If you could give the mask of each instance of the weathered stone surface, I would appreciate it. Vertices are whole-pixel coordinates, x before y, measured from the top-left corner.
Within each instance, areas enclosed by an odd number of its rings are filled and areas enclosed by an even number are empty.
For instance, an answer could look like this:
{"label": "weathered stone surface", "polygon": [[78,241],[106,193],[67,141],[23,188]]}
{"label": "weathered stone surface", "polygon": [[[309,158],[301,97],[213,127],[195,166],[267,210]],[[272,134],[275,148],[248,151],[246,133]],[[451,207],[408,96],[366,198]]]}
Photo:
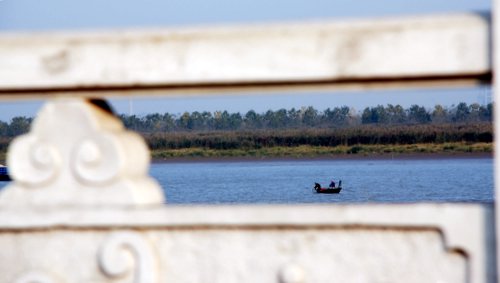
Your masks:
{"label": "weathered stone surface", "polygon": [[491,73],[490,32],[489,18],[476,13],[456,14],[342,21],[331,21],[290,24],[268,24],[247,26],[199,28],[108,31],[88,33],[65,33],[0,35],[0,95],[20,90],[28,93],[31,89],[40,96],[61,89],[79,91],[70,95],[86,94],[81,90],[90,89],[115,90],[112,95],[123,95],[123,90],[141,89],[140,94],[148,90],[175,91],[179,87],[184,91],[192,86],[207,90],[207,85],[249,86],[288,82],[297,87],[300,83],[331,82],[333,86],[359,82],[358,87],[364,88],[378,79],[396,80],[406,78],[452,78],[448,83],[468,77],[476,83]]}
{"label": "weathered stone surface", "polygon": [[402,278],[407,282],[495,282],[495,244],[493,227],[487,226],[493,222],[493,210],[488,206],[451,204],[415,204],[409,205],[275,206],[203,206],[143,208],[102,208],[0,209],[0,282],[8,282],[34,273],[52,278],[61,278],[61,282],[336,282],[401,282]]}
{"label": "weathered stone surface", "polygon": [[[41,271],[48,277],[59,278],[63,282],[250,282],[287,282],[401,282],[402,278],[407,282],[467,282],[467,259],[464,254],[447,250],[439,232],[430,230],[410,231],[383,229],[230,229],[201,229],[166,231],[151,229],[139,232],[90,230],[42,231],[23,233],[0,233],[1,257],[0,282],[13,282],[17,278],[34,270]],[[303,274],[283,276],[283,269],[289,273],[299,270]],[[304,281],[292,281],[301,276]],[[8,265],[8,261],[17,263]]]}

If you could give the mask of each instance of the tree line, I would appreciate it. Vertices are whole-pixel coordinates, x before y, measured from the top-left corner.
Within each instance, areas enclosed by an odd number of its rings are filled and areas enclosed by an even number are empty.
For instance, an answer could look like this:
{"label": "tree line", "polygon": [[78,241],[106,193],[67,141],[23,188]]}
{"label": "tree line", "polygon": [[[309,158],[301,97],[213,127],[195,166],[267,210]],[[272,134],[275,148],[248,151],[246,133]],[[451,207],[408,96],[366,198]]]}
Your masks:
{"label": "tree line", "polygon": [[11,119],[11,121],[9,122],[0,121],[0,137],[5,138],[11,138],[25,133],[29,131],[33,118],[29,117],[22,116],[18,116]]}
{"label": "tree line", "polygon": [[462,102],[455,106],[447,107],[437,105],[432,109],[427,109],[423,106],[415,105],[405,109],[400,105],[380,105],[373,107],[366,107],[363,111],[358,112],[347,106],[335,107],[320,111],[311,106],[298,109],[280,109],[276,111],[269,110],[263,113],[258,113],[252,110],[243,115],[239,113],[229,113],[228,111],[202,112],[195,111],[191,113],[187,112],[177,115],[169,113],[160,114],[158,113],[141,116],[120,114],[119,116],[127,128],[144,133],[190,131],[214,131],[237,130],[312,128],[338,128],[370,124],[385,125],[391,125],[461,123],[491,122],[493,110],[491,103],[487,105],[469,104]]}
{"label": "tree line", "polygon": [[[158,113],[141,116],[121,114],[117,116],[123,121],[126,128],[145,133],[174,132],[211,131],[223,131],[232,130],[243,131],[250,130],[314,128],[342,128],[363,125],[404,125],[427,124],[492,122],[493,104],[481,105],[475,103],[469,105],[463,102],[455,106],[447,107],[437,105],[432,109],[427,109],[423,106],[415,105],[405,109],[400,105],[389,104],[385,106],[366,107],[363,111],[357,112],[353,109],[345,106],[330,108],[320,111],[311,106],[298,109],[293,108],[289,110],[281,109],[275,111],[269,110],[263,113],[258,113],[252,110],[243,115],[239,113],[229,113],[228,111],[202,112],[195,111],[191,113],[187,112],[178,115],[169,113],[160,114]],[[0,137],[13,137],[27,132],[33,119],[26,117],[15,117],[8,123],[0,120]]]}
{"label": "tree line", "polygon": [[[217,150],[257,150],[266,148],[297,147],[302,145],[327,147],[348,146],[354,152],[358,145],[391,145],[469,143],[489,143],[493,142],[492,112],[492,104],[484,105],[460,103],[456,106],[448,107],[437,105],[431,110],[415,104],[406,109],[398,105],[368,107],[359,113],[346,106],[330,108],[320,112],[312,107],[304,107],[298,110],[293,108],[289,110],[283,109],[258,113],[252,110],[243,115],[225,111],[184,113],[179,115],[169,114],[151,114],[141,117],[133,115],[118,115],[126,127],[141,133],[152,150],[191,149],[195,148]],[[15,117],[9,123],[0,121],[0,153],[4,152],[13,137],[27,132],[33,119],[25,117]]]}

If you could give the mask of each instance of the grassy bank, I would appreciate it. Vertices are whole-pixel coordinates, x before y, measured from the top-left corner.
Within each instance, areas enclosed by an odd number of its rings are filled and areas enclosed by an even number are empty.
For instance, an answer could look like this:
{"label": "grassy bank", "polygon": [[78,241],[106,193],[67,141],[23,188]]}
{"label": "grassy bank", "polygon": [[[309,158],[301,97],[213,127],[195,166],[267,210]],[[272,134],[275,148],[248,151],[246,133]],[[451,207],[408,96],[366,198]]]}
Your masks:
{"label": "grassy bank", "polygon": [[215,131],[205,132],[201,131],[169,133],[161,132],[144,135],[149,147],[153,150],[174,150],[197,148],[220,150],[244,150],[286,147],[294,148],[303,146],[322,147],[350,147],[362,145],[403,145],[424,144],[471,143],[489,143],[493,141],[492,125],[488,123],[476,123],[472,124],[402,125],[385,126],[363,125],[346,128],[309,128],[239,131]]}
{"label": "grassy bank", "polygon": [[454,143],[431,144],[393,145],[368,145],[338,146],[333,147],[327,146],[318,146],[304,145],[293,147],[284,147],[280,146],[246,150],[240,149],[215,149],[193,148],[162,150],[152,150],[152,159],[158,161],[174,158],[224,158],[228,157],[251,158],[313,158],[343,156],[370,156],[374,155],[437,154],[455,154],[478,153],[493,153],[493,143],[470,143],[456,142]]}
{"label": "grassy bank", "polygon": [[[493,143],[474,143],[456,142],[454,143],[431,144],[395,145],[377,145],[329,146],[318,146],[304,145],[292,147],[279,146],[256,149],[217,149],[195,148],[174,149],[162,150],[152,150],[151,153],[153,161],[162,161],[170,159],[217,158],[319,158],[342,157],[357,157],[407,155],[451,155],[480,153],[483,154],[493,154]],[[0,164],[5,164],[6,156],[6,151],[0,151]]]}

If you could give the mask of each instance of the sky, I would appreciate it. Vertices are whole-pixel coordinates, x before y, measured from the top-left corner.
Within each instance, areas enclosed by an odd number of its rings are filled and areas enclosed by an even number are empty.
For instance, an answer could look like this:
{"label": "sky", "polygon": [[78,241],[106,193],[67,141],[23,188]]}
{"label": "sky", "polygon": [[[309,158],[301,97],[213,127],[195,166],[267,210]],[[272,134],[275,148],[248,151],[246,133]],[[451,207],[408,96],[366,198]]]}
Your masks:
{"label": "sky", "polygon": [[[146,0],[139,1],[117,0],[94,0],[78,1],[56,0],[0,0],[0,32],[9,32],[69,30],[123,29],[130,28],[197,26],[243,24],[275,22],[295,22],[326,19],[330,20],[350,18],[375,18],[379,17],[476,11],[489,11],[491,7],[491,0],[416,0],[412,1],[392,0],[249,0]],[[472,103],[488,101],[491,96],[489,87],[462,89],[421,89],[400,91],[396,90],[332,92],[256,93],[244,95],[228,95],[176,97],[152,97],[134,96],[120,99],[116,98],[108,99],[117,113],[144,115],[151,113],[179,113],[197,111],[208,111],[225,110],[244,113],[251,109],[260,112],[281,109],[300,108],[304,106],[312,106],[319,110],[346,105],[361,111],[364,107],[389,104],[400,104],[405,107],[416,104],[432,108],[436,103],[448,106],[462,102]],[[8,121],[15,116],[24,116],[33,117],[44,101],[24,101],[0,101],[0,120]]]}

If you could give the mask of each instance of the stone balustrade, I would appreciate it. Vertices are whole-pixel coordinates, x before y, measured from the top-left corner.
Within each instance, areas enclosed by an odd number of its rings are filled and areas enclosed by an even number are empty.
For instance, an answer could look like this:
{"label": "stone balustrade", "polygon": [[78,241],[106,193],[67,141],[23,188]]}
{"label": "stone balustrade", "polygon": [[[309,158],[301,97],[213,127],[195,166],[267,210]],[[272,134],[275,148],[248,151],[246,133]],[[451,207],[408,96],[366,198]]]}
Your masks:
{"label": "stone balustrade", "polygon": [[[491,62],[489,42],[489,21],[481,15],[466,15],[377,21],[373,26],[367,22],[277,27],[269,29],[216,29],[212,32],[146,33],[137,32],[94,36],[0,36],[0,96],[51,96],[34,121],[30,132],[15,139],[9,148],[8,163],[14,181],[0,192],[0,282],[32,283],[81,282],[276,282],[287,283],[312,282],[496,282],[496,261],[495,214],[493,206],[485,204],[436,204],[300,205],[170,206],[158,183],[148,176],[149,153],[143,140],[137,134],[127,131],[102,99],[88,99],[89,95],[145,90],[178,91],[232,87],[240,88],[287,86],[356,85],[447,81],[473,83],[491,80]],[[394,51],[399,59],[384,65],[379,52],[390,56]],[[168,55],[163,62],[150,61],[164,53]],[[353,56],[353,62],[339,60],[345,56]],[[441,38],[447,43],[442,47],[434,41]],[[281,57],[275,56],[277,50],[285,50]],[[440,54],[441,61],[429,60]],[[151,50],[153,54],[142,55],[144,50]],[[478,54],[464,52],[469,48]],[[300,54],[299,60],[289,60]]]}

